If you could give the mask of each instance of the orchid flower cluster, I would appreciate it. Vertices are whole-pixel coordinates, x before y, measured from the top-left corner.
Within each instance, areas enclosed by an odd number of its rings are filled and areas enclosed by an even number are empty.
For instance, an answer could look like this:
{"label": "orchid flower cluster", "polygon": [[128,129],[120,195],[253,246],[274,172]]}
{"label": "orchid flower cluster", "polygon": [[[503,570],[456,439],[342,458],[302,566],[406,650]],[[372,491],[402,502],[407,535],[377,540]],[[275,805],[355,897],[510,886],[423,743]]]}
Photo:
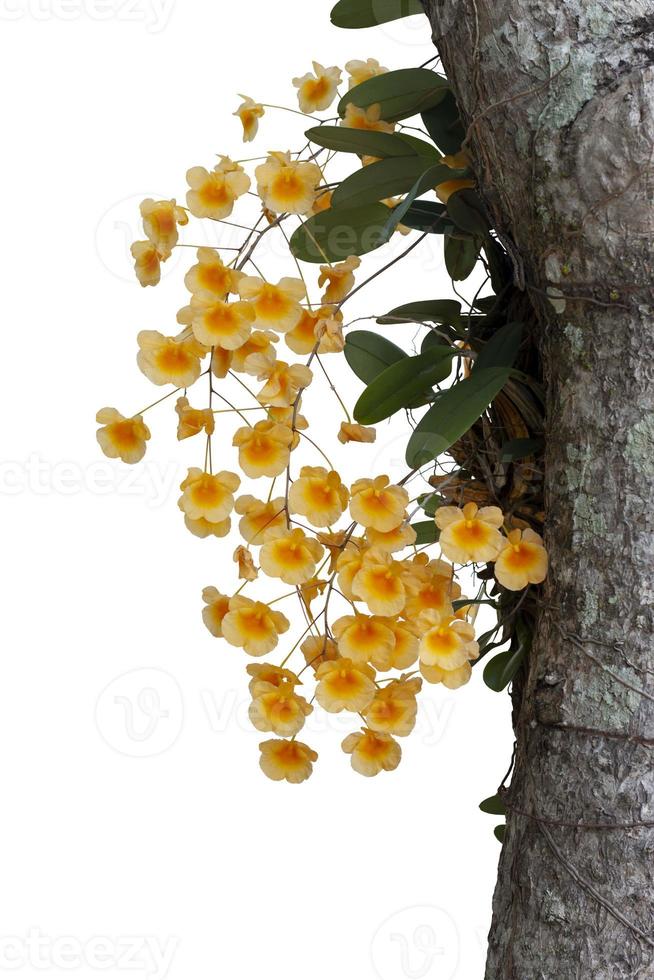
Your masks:
{"label": "orchid flower cluster", "polygon": [[[141,210],[145,239],[132,245],[136,274],[142,286],[156,286],[163,265],[180,246],[179,233],[191,217],[246,229],[244,240],[228,262],[219,248],[200,246],[184,280],[191,299],[177,314],[179,329],[171,335],[145,329],[138,334],[138,367],[154,385],[174,388],[146,410],[176,394],[177,439],[202,438],[201,464],[190,468],[180,487],[179,507],[188,531],[202,539],[224,538],[236,520],[241,540],[232,557],[241,586],[230,592],[213,585],[203,588],[203,622],[211,634],[247,655],[252,726],[269,737],[260,744],[260,767],[270,779],[299,783],[309,777],[318,754],[298,738],[315,704],[327,712],[350,712],[356,719],[342,746],[356,772],[369,777],[396,768],[402,755],[399,741],[413,730],[422,681],[455,689],[467,683],[479,649],[475,636],[476,601],[463,598],[454,565],[493,562],[495,579],[507,590],[521,590],[545,577],[548,559],[540,537],[528,528],[507,528],[499,507],[439,506],[435,513],[439,544],[419,548],[409,514],[408,476],[394,484],[384,473],[346,481],[310,435],[309,419],[302,413],[317,369],[329,379],[324,360],[344,350],[343,307],[354,290],[359,257],[319,266],[320,302],[310,302],[306,277],[296,262],[291,275],[269,282],[255,263],[256,248],[271,229],[285,236],[284,222],[317,213],[329,205],[330,187],[324,172],[334,154],[308,146],[302,153],[273,151],[254,168],[254,184],[260,204],[256,222],[243,226],[229,220],[241,199],[253,197],[252,181],[242,164],[222,155],[212,170],[198,165],[188,170],[185,207],[172,200],[143,200]],[[135,464],[143,457],[150,434],[143,412],[125,416],[112,407],[97,412],[99,445],[107,456]],[[301,114],[326,111],[337,95],[342,71],[314,63],[313,72],[294,79]],[[238,473],[213,467],[218,413],[238,418],[229,437],[238,454]],[[375,441],[375,428],[354,423],[337,393],[344,418],[334,435],[341,445]],[[364,110],[350,104],[341,125],[390,132],[395,126],[381,120],[374,106]],[[244,96],[238,110],[245,142],[253,139],[267,107]],[[387,70],[370,59],[347,63],[350,87]],[[247,406],[234,405],[220,387],[229,376],[247,396]],[[291,595],[299,600],[298,628],[275,605]],[[294,465],[294,455],[303,443],[321,465]],[[283,594],[265,599],[255,591],[265,580]]]}

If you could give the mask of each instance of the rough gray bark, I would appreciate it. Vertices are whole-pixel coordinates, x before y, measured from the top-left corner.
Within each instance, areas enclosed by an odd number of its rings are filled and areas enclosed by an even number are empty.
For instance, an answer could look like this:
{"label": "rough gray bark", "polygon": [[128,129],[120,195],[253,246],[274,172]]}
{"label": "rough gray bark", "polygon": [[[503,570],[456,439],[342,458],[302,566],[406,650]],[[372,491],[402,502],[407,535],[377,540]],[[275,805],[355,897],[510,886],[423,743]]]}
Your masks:
{"label": "rough gray bark", "polygon": [[[652,637],[654,580],[654,301],[652,292],[654,220],[654,0],[424,0],[436,43],[463,112],[482,192],[502,237],[515,245],[516,274],[538,311],[544,374],[548,388],[546,497],[547,539],[552,561],[530,664],[513,707],[518,754],[507,802],[510,808],[496,889],[486,977],[490,980],[613,980],[654,977],[654,642]],[[544,295],[550,286],[566,294],[565,310],[557,315]]]}

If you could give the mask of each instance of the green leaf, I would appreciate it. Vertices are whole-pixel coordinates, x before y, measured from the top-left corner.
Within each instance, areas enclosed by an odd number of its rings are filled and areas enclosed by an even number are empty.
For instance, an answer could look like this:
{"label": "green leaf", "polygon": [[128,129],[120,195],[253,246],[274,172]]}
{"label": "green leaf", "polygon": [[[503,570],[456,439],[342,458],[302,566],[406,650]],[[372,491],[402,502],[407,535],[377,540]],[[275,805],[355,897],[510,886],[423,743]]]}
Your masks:
{"label": "green leaf", "polygon": [[377,103],[380,107],[381,118],[387,121],[398,121],[429,109],[437,105],[449,91],[448,81],[427,68],[408,68],[389,72],[370,78],[349,90],[339,102],[338,113],[342,118],[349,103],[365,109]]}
{"label": "green leaf", "polygon": [[401,409],[414,406],[417,399],[423,399],[426,393],[430,393],[433,385],[443,380],[449,375],[451,368],[451,358],[459,351],[447,346],[441,345],[431,349],[425,353],[409,357],[391,365],[375,378],[358,399],[353,411],[355,419],[362,424],[373,424],[389,417]]}
{"label": "green leaf", "polygon": [[447,299],[441,300],[437,299],[413,302],[396,307],[383,317],[378,318],[377,322],[381,324],[391,324],[407,322],[433,322],[439,324],[458,325],[460,321],[461,304],[457,301]]}
{"label": "green leaf", "polygon": [[491,279],[491,285],[495,294],[500,294],[508,288],[512,288],[513,278],[513,270],[512,265],[507,254],[495,239],[488,235],[484,241],[483,248],[486,254],[488,267]]}
{"label": "green leaf", "polygon": [[441,156],[433,145],[417,138],[402,134],[395,134],[355,129],[350,127],[321,125],[308,129],[304,134],[310,141],[320,146],[339,151],[384,158],[389,157],[407,157],[420,155],[438,160]]}
{"label": "green leaf", "polygon": [[[489,222],[484,206],[478,194],[470,188],[465,188],[451,194],[447,202],[447,212],[457,227],[466,232],[484,237],[488,234]],[[450,173],[456,174],[460,172],[450,170]],[[457,179],[455,175],[453,179]]]}
{"label": "green leaf", "polygon": [[[340,183],[333,193],[332,201],[333,207],[353,207],[375,202],[409,191],[425,173],[425,159],[419,156],[391,157],[370,164],[353,173]],[[428,170],[439,170],[448,168],[438,166]],[[386,223],[393,212],[389,210]]]}
{"label": "green leaf", "polygon": [[474,308],[485,314],[488,314],[493,311],[498,301],[498,297],[494,294],[482,297],[477,297],[474,301]]}
{"label": "green leaf", "polygon": [[544,445],[544,440],[539,438],[518,438],[509,440],[502,445],[500,451],[502,462],[510,462],[530,456],[538,454],[542,449]]}
{"label": "green leaf", "polygon": [[297,258],[303,261],[315,263],[323,263],[327,261],[342,261],[350,255],[362,255],[383,245],[388,239],[383,230],[388,217],[389,210],[385,204],[377,203],[358,207],[344,208],[330,208],[311,217],[300,226],[293,234],[290,241],[291,252]]}
{"label": "green leaf", "polygon": [[437,106],[427,111],[422,112],[422,119],[426,129],[440,150],[445,154],[456,154],[460,149],[466,134],[459,113],[455,98],[451,90],[449,90]]}
{"label": "green leaf", "polygon": [[484,683],[492,690],[498,693],[505,689],[515,676],[524,659],[527,649],[524,644],[520,644],[517,649],[511,648],[493,657],[487,664],[483,673]]}
{"label": "green leaf", "polygon": [[440,532],[436,525],[434,520],[429,521],[422,521],[416,522],[411,525],[416,532],[416,539],[415,543],[417,546],[434,543],[438,540]]}
{"label": "green leaf", "polygon": [[356,29],[374,26],[416,14],[426,14],[423,5],[417,0],[340,0],[331,10],[331,23],[338,27],[348,29]]}
{"label": "green leaf", "polygon": [[497,794],[483,800],[479,805],[479,808],[482,812],[493,815],[506,815],[506,807],[502,799]]}
{"label": "green leaf", "polygon": [[504,385],[510,374],[509,369],[492,368],[487,370],[473,371],[469,377],[440,393],[434,404],[421,419],[409,440],[406,452],[407,464],[413,468],[434,459],[444,452],[466,432],[482,414]]}
{"label": "green leaf", "polygon": [[454,230],[455,226],[447,214],[444,205],[429,201],[417,200],[412,203],[402,218],[402,223],[411,229],[434,234],[446,234]]}
{"label": "green leaf", "polygon": [[444,250],[445,264],[450,277],[455,281],[462,281],[467,279],[474,269],[477,262],[480,245],[472,238],[455,238],[450,235],[446,238]]}
{"label": "green leaf", "polygon": [[506,824],[499,824],[494,829],[494,835],[499,842],[503,843],[505,838]]}
{"label": "green leaf", "polygon": [[443,499],[440,494],[432,493],[418,498],[418,502],[420,506],[427,515],[433,517],[435,514],[437,508],[442,505]]}
{"label": "green leaf", "polygon": [[523,324],[518,322],[511,322],[498,329],[484,345],[475,360],[473,371],[494,368],[508,368],[512,367],[518,352],[522,338]]}
{"label": "green leaf", "polygon": [[385,338],[374,332],[362,330],[349,332],[345,343],[344,354],[348,364],[357,377],[368,385],[385,369],[390,365],[407,357],[403,350]]}
{"label": "green leaf", "polygon": [[416,198],[427,190],[435,188],[440,183],[448,179],[452,172],[449,168],[442,164],[438,164],[424,171],[417,179],[404,198],[392,211],[387,224],[387,231],[393,231],[408,211]]}
{"label": "green leaf", "polygon": [[441,325],[438,331],[429,329],[422,340],[420,352],[424,353],[433,347],[443,343],[443,334],[446,334],[449,339],[454,342],[460,339],[460,335],[456,328],[446,325]]}
{"label": "green leaf", "polygon": [[494,599],[465,599],[460,599],[452,601],[452,606],[454,611],[471,606],[485,605],[489,605],[495,609],[498,608]]}

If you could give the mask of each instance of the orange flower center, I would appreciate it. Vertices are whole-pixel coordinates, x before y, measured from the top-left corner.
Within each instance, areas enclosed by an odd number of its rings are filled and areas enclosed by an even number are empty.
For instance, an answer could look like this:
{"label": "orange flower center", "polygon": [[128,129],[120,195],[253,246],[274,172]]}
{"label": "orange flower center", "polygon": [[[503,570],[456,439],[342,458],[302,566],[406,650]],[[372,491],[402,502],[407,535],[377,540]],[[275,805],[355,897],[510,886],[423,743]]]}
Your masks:
{"label": "orange flower center", "polygon": [[270,626],[265,615],[259,612],[247,611],[241,614],[241,620],[244,631],[251,637],[260,638],[267,637],[270,632]]}
{"label": "orange flower center", "polygon": [[275,550],[280,563],[286,566],[299,566],[305,561],[305,555],[303,545],[282,540],[276,544]]}
{"label": "orange flower center", "polygon": [[359,675],[352,670],[340,669],[332,674],[329,678],[329,684],[333,691],[339,694],[347,694],[352,693],[358,689],[360,682]]}
{"label": "orange flower center", "polygon": [[397,594],[399,583],[395,575],[389,569],[380,569],[369,572],[368,581],[369,586],[374,590],[384,595],[391,596]]}
{"label": "orange flower center", "polygon": [[114,423],[108,427],[108,433],[110,438],[114,444],[124,449],[131,449],[136,447],[140,441],[136,433],[133,420],[124,420],[120,422]]}
{"label": "orange flower center", "polygon": [[315,80],[308,80],[306,84],[306,93],[308,98],[318,101],[326,96],[329,91],[329,84],[327,79],[323,76],[322,76]]}
{"label": "orange flower center", "polygon": [[285,167],[280,172],[272,181],[271,189],[277,198],[288,203],[293,203],[304,194],[305,190],[303,183],[293,168]]}
{"label": "orange flower center", "polygon": [[258,314],[269,317],[282,315],[287,311],[290,305],[289,301],[286,296],[274,287],[264,287],[259,297],[256,302],[256,309]]}
{"label": "orange flower center", "polygon": [[246,456],[253,461],[263,463],[270,462],[276,460],[279,452],[279,445],[269,438],[264,436],[256,435],[252,439],[248,445],[242,448]]}
{"label": "orange flower center", "polygon": [[425,640],[428,647],[435,653],[445,655],[450,654],[459,649],[461,641],[459,636],[452,630],[448,627],[443,626],[432,630],[426,635]]}
{"label": "orange flower center", "polygon": [[210,505],[218,502],[224,497],[224,491],[217,483],[204,479],[196,483],[191,490],[193,497],[197,503]]}
{"label": "orange flower center", "polygon": [[164,236],[171,234],[175,228],[175,220],[171,211],[167,210],[156,214],[152,219],[159,235]]}
{"label": "orange flower center", "polygon": [[534,551],[528,543],[522,542],[512,546],[506,557],[507,564],[511,567],[517,570],[523,570],[529,568],[534,561],[536,556]]}
{"label": "orange flower center", "polygon": [[198,272],[198,279],[201,286],[214,292],[222,294],[226,294],[229,290],[231,283],[231,273],[223,267],[217,264],[200,265]]}
{"label": "orange flower center", "polygon": [[191,358],[181,346],[177,344],[171,343],[162,350],[157,353],[156,360],[160,370],[173,372],[184,369],[190,364]]}
{"label": "orange flower center", "polygon": [[488,537],[489,528],[480,521],[472,519],[457,523],[452,529],[452,536],[461,547],[468,548],[476,546],[484,543]]}
{"label": "orange flower center", "polygon": [[220,175],[213,175],[203,186],[200,190],[200,196],[204,203],[211,206],[223,206],[232,200],[225,185],[224,178]]}
{"label": "orange flower center", "polygon": [[386,742],[372,734],[368,734],[362,738],[357,748],[358,752],[372,759],[378,759],[386,755],[388,750],[388,746]]}

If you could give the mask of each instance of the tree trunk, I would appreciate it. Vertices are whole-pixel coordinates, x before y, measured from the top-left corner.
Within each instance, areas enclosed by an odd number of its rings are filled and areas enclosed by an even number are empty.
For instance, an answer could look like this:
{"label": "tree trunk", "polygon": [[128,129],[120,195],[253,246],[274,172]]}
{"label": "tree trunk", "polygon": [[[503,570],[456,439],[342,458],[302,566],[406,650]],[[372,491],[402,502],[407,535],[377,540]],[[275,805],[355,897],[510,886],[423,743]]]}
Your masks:
{"label": "tree trunk", "polygon": [[[654,585],[654,298],[652,290],[654,221],[652,156],[654,139],[654,0],[424,0],[435,40],[462,111],[481,191],[514,264],[516,283],[525,289],[535,307],[547,395],[546,534],[552,562],[527,672],[514,693],[516,764],[507,800],[508,822],[496,886],[486,980],[613,980],[654,977],[654,665],[652,636]],[[565,309],[557,314],[545,294],[553,287],[565,295]]]}

